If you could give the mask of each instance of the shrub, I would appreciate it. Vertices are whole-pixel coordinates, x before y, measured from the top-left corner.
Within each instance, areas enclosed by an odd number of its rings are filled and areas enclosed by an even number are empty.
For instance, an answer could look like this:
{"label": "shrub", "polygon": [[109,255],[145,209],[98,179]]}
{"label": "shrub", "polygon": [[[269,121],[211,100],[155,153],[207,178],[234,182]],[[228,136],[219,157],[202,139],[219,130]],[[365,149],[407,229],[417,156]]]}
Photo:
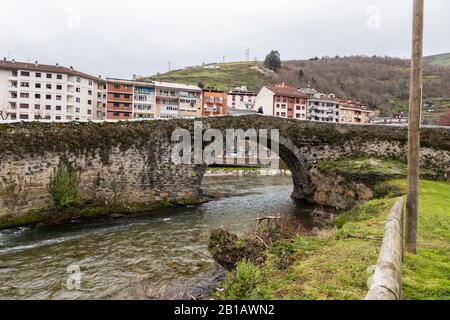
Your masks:
{"label": "shrub", "polygon": [[52,197],[55,208],[62,209],[69,208],[78,202],[79,198],[78,184],[78,180],[76,172],[73,166],[66,157],[62,157],[59,163],[57,168],[55,168],[50,178],[50,181],[48,186],[48,190]]}
{"label": "shrub", "polygon": [[236,300],[269,300],[271,297],[268,288],[265,287],[266,282],[261,270],[256,266],[246,260],[242,260],[237,265],[235,273],[229,273],[224,284],[223,292],[219,294],[218,299]]}

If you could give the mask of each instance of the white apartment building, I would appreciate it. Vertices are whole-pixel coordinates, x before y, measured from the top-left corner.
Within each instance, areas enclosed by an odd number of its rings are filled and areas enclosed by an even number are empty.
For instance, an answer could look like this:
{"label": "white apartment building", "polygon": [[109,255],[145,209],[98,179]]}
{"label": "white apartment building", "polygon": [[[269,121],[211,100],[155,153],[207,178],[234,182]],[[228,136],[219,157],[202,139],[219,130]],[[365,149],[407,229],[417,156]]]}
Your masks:
{"label": "white apartment building", "polygon": [[227,93],[227,109],[229,114],[254,113],[258,111],[255,106],[256,93],[250,91],[244,86],[235,89]]}
{"label": "white apartment building", "polygon": [[33,63],[10,61],[3,59],[0,63],[0,121],[35,121],[39,120],[60,121],[81,121],[103,119],[105,114],[106,102],[106,82],[100,78],[94,77],[66,67],[55,65],[44,65],[37,62]]}
{"label": "white apartment building", "polygon": [[154,81],[156,96],[156,103],[159,117],[163,119],[198,117],[202,117],[202,108],[203,104],[202,99],[202,90],[200,87],[186,84],[168,83],[169,82]]}
{"label": "white apartment building", "polygon": [[281,83],[273,86],[264,86],[256,97],[256,109],[262,108],[263,114],[265,115],[301,120],[306,120],[307,116],[308,96],[296,87],[285,83]]}
{"label": "white apartment building", "polygon": [[307,120],[315,122],[328,122],[339,123],[340,119],[340,101],[332,94],[326,95],[321,93],[317,93],[308,100],[308,111]]}
{"label": "white apartment building", "polygon": [[134,119],[144,120],[145,119],[153,119],[157,117],[156,102],[156,94],[155,87],[152,83],[134,82],[134,90],[133,111],[133,115]]}

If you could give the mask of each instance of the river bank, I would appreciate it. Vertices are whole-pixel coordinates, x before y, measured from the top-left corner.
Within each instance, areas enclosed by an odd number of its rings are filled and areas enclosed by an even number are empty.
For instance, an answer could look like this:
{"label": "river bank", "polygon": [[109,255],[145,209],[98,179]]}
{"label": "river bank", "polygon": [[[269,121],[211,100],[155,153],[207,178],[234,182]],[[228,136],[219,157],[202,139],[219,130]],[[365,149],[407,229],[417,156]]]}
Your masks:
{"label": "river bank", "polygon": [[[317,223],[310,217],[317,207],[293,201],[290,196],[293,188],[291,177],[233,177],[206,177],[202,185],[205,191],[227,195],[198,206],[174,207],[148,215],[124,217],[120,219],[97,219],[66,224],[62,226],[23,227],[0,231],[0,299],[122,299],[136,285],[144,283],[148,293],[160,293],[162,289],[179,288],[179,284],[189,284],[188,293],[201,291],[214,281],[217,265],[208,251],[207,245],[210,230],[222,226],[241,234],[248,231],[257,215],[299,216],[308,230],[314,229]],[[81,290],[69,290],[66,285],[68,267],[79,267],[81,274]]]}
{"label": "river bank", "polygon": [[[24,215],[10,215],[0,217],[0,230],[10,229],[27,226],[39,226],[62,225],[73,222],[79,222],[102,219],[122,219],[128,217],[157,214],[165,210],[181,207],[198,206],[207,202],[225,197],[228,195],[222,192],[212,192],[205,190],[202,198],[198,199],[186,199],[178,201],[162,200],[147,204],[143,203],[138,204],[122,202],[83,202],[77,203],[67,208],[59,209],[51,206],[47,209],[30,212]],[[259,168],[245,167],[212,167],[206,172],[205,177],[245,177],[268,176],[292,176],[288,170],[275,170]]]}
{"label": "river bank", "polygon": [[[402,179],[387,180],[378,178],[378,188],[384,191],[378,197],[357,206],[334,219],[332,228],[320,230],[317,235],[296,235],[276,241],[263,251],[261,260],[243,259],[238,263],[235,270],[227,274],[227,278],[222,284],[214,298],[235,300],[274,299],[314,300],[329,299],[363,299],[367,293],[367,283],[377,261],[385,224],[390,210],[398,198],[406,193],[406,180]],[[405,299],[448,299],[450,284],[448,277],[450,269],[450,211],[450,182],[422,180],[421,184],[419,222],[419,248],[417,256],[405,255],[403,292]],[[338,166],[329,165],[328,169],[339,167],[348,173],[351,166],[343,166],[341,161]],[[363,171],[373,177],[374,172],[366,167]],[[361,170],[353,170],[352,177],[361,175]],[[392,174],[403,175],[396,168]],[[388,167],[383,166],[379,173]]]}

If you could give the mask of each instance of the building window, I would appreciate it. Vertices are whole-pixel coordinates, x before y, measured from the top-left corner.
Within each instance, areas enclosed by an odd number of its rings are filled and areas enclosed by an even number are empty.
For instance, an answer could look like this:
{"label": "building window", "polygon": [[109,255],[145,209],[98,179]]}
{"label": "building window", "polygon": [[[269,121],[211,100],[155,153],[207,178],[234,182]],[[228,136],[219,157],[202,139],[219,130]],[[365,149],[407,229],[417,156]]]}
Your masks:
{"label": "building window", "polygon": [[88,95],[92,95],[92,90],[88,90]]}
{"label": "building window", "polygon": [[115,112],[112,114],[116,117],[119,117],[120,115],[120,113],[119,112]]}
{"label": "building window", "polygon": [[88,84],[91,86],[93,85],[93,82],[91,81],[90,80]]}
{"label": "building window", "polygon": [[40,115],[35,115],[34,118],[36,120],[40,120]]}
{"label": "building window", "polygon": [[80,108],[76,108],[76,113],[80,113]]}
{"label": "building window", "polygon": [[55,116],[55,120],[61,120],[61,116]]}
{"label": "building window", "polygon": [[20,98],[29,98],[29,93],[27,93],[21,92],[20,94]]}
{"label": "building window", "polygon": [[120,99],[121,95],[116,93],[114,94],[114,98],[118,99],[119,97]]}
{"label": "building window", "polygon": [[52,85],[50,84],[46,84],[46,89],[50,89],[51,90],[52,89]]}
{"label": "building window", "polygon": [[35,94],[35,99],[40,99],[41,97],[41,95],[39,94]]}
{"label": "building window", "polygon": [[25,71],[21,71],[21,76],[28,77],[30,76],[30,72]]}
{"label": "building window", "polygon": [[120,104],[118,103],[114,103],[114,107],[117,108],[121,107],[120,106]]}
{"label": "building window", "polygon": [[29,119],[29,115],[27,114],[20,114],[20,119],[23,120],[28,120]]}
{"label": "building window", "polygon": [[35,110],[40,110],[40,105],[39,104],[35,104]]}
{"label": "building window", "polygon": [[78,93],[82,92],[81,91],[81,90],[78,86],[76,89],[77,94]]}
{"label": "building window", "polygon": [[17,71],[12,71],[12,75],[13,77],[17,77],[18,73]]}
{"label": "building window", "polygon": [[63,78],[61,74],[58,74],[57,77],[58,80],[62,80],[62,78]]}
{"label": "building window", "polygon": [[88,105],[92,105],[92,100],[88,100]]}
{"label": "building window", "polygon": [[88,109],[87,111],[88,115],[91,115],[92,114],[92,110]]}
{"label": "building window", "polygon": [[28,109],[29,108],[29,104],[20,104],[20,108],[23,109]]}
{"label": "building window", "polygon": [[63,110],[62,109],[62,107],[60,106],[56,106],[56,110],[59,111]]}
{"label": "building window", "polygon": [[51,110],[51,105],[46,105],[46,110]]}
{"label": "building window", "polygon": [[46,76],[47,79],[52,79],[52,74],[47,73]]}
{"label": "building window", "polygon": [[46,99],[49,100],[53,99],[52,98],[51,95],[46,95]]}
{"label": "building window", "polygon": [[81,99],[80,98],[76,98],[76,102],[79,103],[81,102]]}
{"label": "building window", "polygon": [[41,88],[41,83],[35,83],[35,88]]}
{"label": "building window", "polygon": [[58,90],[62,90],[62,85],[57,85],[56,88]]}
{"label": "building window", "polygon": [[79,77],[77,77],[76,80],[77,83],[80,83],[81,82],[81,78]]}
{"label": "building window", "polygon": [[114,88],[116,89],[120,89],[120,84],[114,84]]}
{"label": "building window", "polygon": [[62,100],[62,96],[61,95],[57,95],[56,98],[56,100],[61,101]]}
{"label": "building window", "polygon": [[30,84],[27,82],[21,82],[21,87],[24,87],[29,88]]}

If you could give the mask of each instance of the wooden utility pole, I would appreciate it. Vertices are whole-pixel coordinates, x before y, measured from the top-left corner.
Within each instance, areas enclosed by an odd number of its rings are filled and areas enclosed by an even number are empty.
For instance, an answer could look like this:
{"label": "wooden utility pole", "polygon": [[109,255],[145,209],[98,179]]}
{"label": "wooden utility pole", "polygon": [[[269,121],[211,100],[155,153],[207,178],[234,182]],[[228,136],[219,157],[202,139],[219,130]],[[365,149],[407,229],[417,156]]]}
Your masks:
{"label": "wooden utility pole", "polygon": [[406,248],[407,252],[415,254],[416,250],[419,198],[420,160],[420,125],[421,119],[422,97],[423,44],[424,0],[414,0],[413,11],[413,31],[412,48],[411,71],[410,101],[409,104],[409,131],[408,138],[409,142],[408,153],[408,184],[407,207],[406,244]]}

